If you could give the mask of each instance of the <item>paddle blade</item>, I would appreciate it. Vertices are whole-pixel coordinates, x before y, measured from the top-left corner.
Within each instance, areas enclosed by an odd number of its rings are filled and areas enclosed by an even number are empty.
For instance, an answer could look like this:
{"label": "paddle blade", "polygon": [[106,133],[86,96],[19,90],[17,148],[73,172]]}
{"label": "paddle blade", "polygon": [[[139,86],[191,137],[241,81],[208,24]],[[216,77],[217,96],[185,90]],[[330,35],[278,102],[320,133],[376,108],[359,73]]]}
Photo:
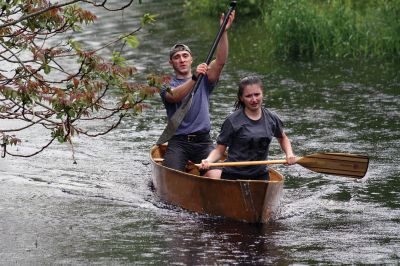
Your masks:
{"label": "paddle blade", "polygon": [[168,122],[167,126],[166,127],[160,136],[156,143],[158,145],[162,144],[168,141],[175,133],[177,129],[183,120],[185,116],[191,107],[193,95],[191,94],[190,93],[188,100],[183,103],[182,104],[176,111]]}
{"label": "paddle blade", "polygon": [[369,162],[369,158],[364,155],[359,155],[343,153],[318,153],[302,157],[296,162],[304,167],[316,172],[335,175],[351,177],[360,178],[364,177],[367,171]]}

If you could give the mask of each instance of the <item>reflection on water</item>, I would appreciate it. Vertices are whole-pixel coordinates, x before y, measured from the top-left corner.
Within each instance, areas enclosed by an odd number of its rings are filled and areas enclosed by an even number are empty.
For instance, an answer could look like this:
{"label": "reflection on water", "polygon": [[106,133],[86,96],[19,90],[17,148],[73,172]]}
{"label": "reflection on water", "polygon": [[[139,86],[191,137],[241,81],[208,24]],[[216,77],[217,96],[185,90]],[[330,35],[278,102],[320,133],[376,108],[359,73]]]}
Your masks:
{"label": "reflection on water", "polygon": [[[361,180],[317,174],[298,165],[288,167],[276,166],[286,177],[282,206],[276,222],[262,226],[255,226],[191,213],[161,203],[151,189],[151,172],[148,160],[148,151],[165,127],[165,113],[158,96],[151,100],[154,109],[124,123],[117,130],[102,138],[88,139],[82,136],[76,139],[76,165],[71,162],[68,147],[58,144],[32,159],[6,157],[0,160],[0,261],[5,264],[47,264],[51,263],[81,265],[93,264],[122,264],[130,262],[141,264],[285,264],[395,264],[399,261],[400,185],[400,141],[400,88],[399,65],[392,63],[342,61],[296,62],[265,61],[248,40],[256,39],[255,28],[238,19],[231,31],[231,56],[211,103],[214,139],[225,116],[231,112],[239,77],[249,73],[258,73],[266,82],[266,105],[281,116],[298,155],[305,155],[320,151],[331,151],[369,154],[371,160],[367,176]],[[87,35],[75,36],[91,46],[136,27],[137,17],[145,11],[160,14],[157,24],[139,34],[142,43],[138,50],[127,51],[130,62],[141,70],[138,75],[141,79],[148,73],[143,70],[171,73],[167,59],[168,48],[177,40],[187,42],[195,52],[197,61],[205,58],[216,28],[214,18],[203,18],[200,22],[182,15],[177,1],[146,1],[143,6],[135,5],[121,15],[100,13],[107,23],[93,27]],[[42,141],[41,129],[32,129],[20,150],[32,149]],[[271,159],[283,157],[276,142],[271,147]],[[208,30],[197,34],[192,33],[196,25]]]}

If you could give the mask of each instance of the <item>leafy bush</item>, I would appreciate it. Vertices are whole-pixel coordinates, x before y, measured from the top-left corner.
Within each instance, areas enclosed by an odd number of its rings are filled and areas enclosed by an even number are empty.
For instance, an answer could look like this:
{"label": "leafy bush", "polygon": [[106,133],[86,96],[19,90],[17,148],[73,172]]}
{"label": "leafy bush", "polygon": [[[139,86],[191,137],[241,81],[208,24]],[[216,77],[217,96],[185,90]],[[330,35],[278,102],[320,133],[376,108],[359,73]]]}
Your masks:
{"label": "leafy bush", "polygon": [[351,1],[332,0],[325,2],[301,0],[276,0],[270,14],[266,13],[264,19],[270,41],[269,44],[274,54],[290,58],[311,58],[320,56],[331,57],[381,57],[400,58],[400,43],[399,39],[400,33],[400,0],[383,0],[372,2],[365,2],[361,5]]}
{"label": "leafy bush", "polygon": [[[261,18],[265,28],[264,33],[263,50],[280,57],[296,59],[305,58],[309,59],[317,57],[340,58],[348,58],[367,57],[400,59],[400,0],[324,0],[269,0],[265,1],[259,0],[245,0],[238,1],[237,16],[248,16],[258,24]],[[223,1],[203,0],[185,0],[185,6],[190,12],[214,15],[226,10],[227,2]]]}

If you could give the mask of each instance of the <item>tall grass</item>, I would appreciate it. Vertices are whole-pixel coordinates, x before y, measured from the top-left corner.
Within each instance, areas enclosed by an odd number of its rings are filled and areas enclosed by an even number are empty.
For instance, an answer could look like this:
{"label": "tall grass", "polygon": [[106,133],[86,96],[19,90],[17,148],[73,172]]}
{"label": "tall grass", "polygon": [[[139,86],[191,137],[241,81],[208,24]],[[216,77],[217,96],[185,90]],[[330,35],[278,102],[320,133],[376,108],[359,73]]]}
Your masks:
{"label": "tall grass", "polygon": [[335,57],[380,57],[395,58],[400,59],[400,0],[378,0],[373,4],[365,5],[357,9],[351,0],[340,0],[320,1],[292,0],[275,1],[271,12],[263,17],[269,37],[270,48],[275,55],[292,58]]}
{"label": "tall grass", "polygon": [[[261,18],[265,28],[264,49],[278,57],[299,59],[320,57],[335,58],[388,58],[400,61],[400,0],[273,0],[243,0],[238,2],[238,15],[257,20]],[[202,0],[186,0],[186,6],[198,11],[205,10],[210,14],[220,10],[227,5],[224,1]]]}

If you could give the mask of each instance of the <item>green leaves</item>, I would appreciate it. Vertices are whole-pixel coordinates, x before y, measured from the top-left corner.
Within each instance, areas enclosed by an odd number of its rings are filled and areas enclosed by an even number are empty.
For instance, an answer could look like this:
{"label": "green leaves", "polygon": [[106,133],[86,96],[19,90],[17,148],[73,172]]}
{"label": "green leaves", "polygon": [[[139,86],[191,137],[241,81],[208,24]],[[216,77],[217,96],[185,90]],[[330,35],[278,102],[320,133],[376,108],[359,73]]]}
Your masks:
{"label": "green leaves", "polygon": [[12,88],[8,86],[0,86],[0,93],[7,99],[15,100],[18,96],[18,92]]}
{"label": "green leaves", "polygon": [[123,57],[122,57],[120,52],[113,52],[112,58],[111,59],[117,66],[121,66],[122,67],[126,65],[126,59]]}
{"label": "green leaves", "polygon": [[60,143],[64,143],[66,140],[66,139],[63,127],[61,126],[58,127],[52,131],[51,136],[52,138],[56,138]]}
{"label": "green leaves", "polygon": [[135,35],[130,35],[128,36],[123,38],[123,39],[130,47],[134,49],[138,47],[140,43],[138,39]]}
{"label": "green leaves", "polygon": [[50,66],[49,66],[47,61],[45,61],[42,66],[43,69],[45,74],[49,74],[51,70]]}
{"label": "green leaves", "polygon": [[71,47],[72,48],[76,51],[78,51],[78,52],[82,50],[82,46],[79,42],[72,39],[70,39],[69,38],[68,43]]}
{"label": "green leaves", "polygon": [[158,14],[157,15],[153,14],[145,13],[141,19],[141,25],[144,26],[148,24],[153,24],[156,20],[156,16],[157,18]]}

